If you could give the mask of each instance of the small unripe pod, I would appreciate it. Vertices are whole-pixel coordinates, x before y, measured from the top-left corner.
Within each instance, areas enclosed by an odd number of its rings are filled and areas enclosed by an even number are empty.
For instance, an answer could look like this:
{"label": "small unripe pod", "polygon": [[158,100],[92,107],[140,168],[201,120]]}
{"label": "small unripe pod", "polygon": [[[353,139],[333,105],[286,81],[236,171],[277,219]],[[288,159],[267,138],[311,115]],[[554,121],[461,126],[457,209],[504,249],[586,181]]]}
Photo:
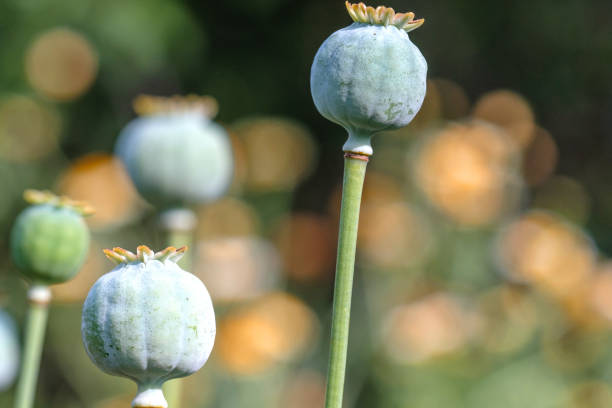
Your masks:
{"label": "small unripe pod", "polygon": [[233,173],[233,158],[231,146],[227,133],[223,128],[209,119],[216,111],[216,102],[211,98],[158,98],[143,96],[135,100],[135,108],[142,116],[129,123],[122,131],[117,142],[116,151],[126,167],[131,178],[140,194],[151,203],[158,206],[172,206],[207,202],[219,198],[229,187]]}
{"label": "small unripe pod", "polygon": [[375,133],[383,130],[399,128],[408,124],[419,111],[425,96],[427,64],[419,50],[410,40],[407,33],[423,24],[424,20],[414,20],[414,13],[395,13],[393,9],[384,7],[372,8],[361,3],[353,5],[346,1],[346,8],[355,23],[334,33],[323,43],[315,56],[311,71],[311,90],[314,102],[319,112],[328,119],[344,127],[349,132],[349,139],[343,149],[355,153],[371,155],[370,137]]}
{"label": "small unripe pod", "polygon": [[36,283],[45,285],[64,282],[72,278],[79,270],[83,264],[89,247],[89,232],[82,216],[91,213],[91,209],[84,204],[62,197],[58,197],[48,192],[40,192],[28,189],[25,194],[26,200],[36,205],[26,208],[17,218],[11,232],[11,251],[13,260],[22,273]]}
{"label": "small unripe pod", "polygon": [[139,246],[136,254],[119,248],[104,251],[109,258],[119,263],[117,267],[100,278],[91,289],[83,306],[82,321],[82,337],[88,355],[99,368],[110,374],[130,378],[138,384],[138,394],[133,402],[132,407],[166,408],[167,404],[161,390],[162,383],[170,379],[187,376],[200,369],[208,359],[213,346],[216,331],[214,311],[207,289],[197,277],[181,269],[176,263],[186,248],[177,249],[170,247],[156,254],[145,246]]}

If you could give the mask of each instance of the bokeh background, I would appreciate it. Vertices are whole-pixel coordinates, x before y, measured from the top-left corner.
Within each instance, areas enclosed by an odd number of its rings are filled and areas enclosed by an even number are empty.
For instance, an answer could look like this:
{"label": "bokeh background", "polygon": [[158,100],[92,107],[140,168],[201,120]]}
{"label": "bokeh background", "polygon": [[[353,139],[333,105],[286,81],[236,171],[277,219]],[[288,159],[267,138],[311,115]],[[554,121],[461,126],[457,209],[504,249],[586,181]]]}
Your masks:
{"label": "bokeh background", "polygon": [[[389,0],[386,5],[427,18],[426,24],[409,35],[429,62],[428,93],[421,112],[409,127],[376,137],[365,188],[358,248],[346,395],[346,407],[591,408],[612,406],[612,196],[612,2],[606,1]],[[330,33],[351,23],[342,1],[236,0],[214,1],[130,0],[0,0],[0,307],[15,320],[14,334],[20,338],[26,309],[26,285],[9,259],[8,240],[11,223],[25,204],[20,196],[25,188],[49,189],[91,202],[99,212],[88,221],[94,237],[86,266],[74,281],[55,287],[37,395],[37,407],[127,408],[136,388],[130,381],[104,375],[88,360],[80,341],[80,308],[89,288],[98,277],[112,268],[100,249],[117,245],[132,249],[141,242],[160,249],[165,240],[155,212],[138,196],[112,150],[120,129],[135,117],[130,102],[138,95],[208,94],[217,98],[220,108],[217,120],[230,131],[236,162],[234,185],[223,199],[199,207],[193,271],[207,284],[217,308],[218,338],[210,361],[199,373],[185,380],[184,407],[317,408],[323,405],[342,163],[343,130],[318,115],[309,95],[309,69],[316,50]],[[8,380],[1,384],[0,407],[11,407],[13,389]],[[2,345],[0,359],[15,351]]]}

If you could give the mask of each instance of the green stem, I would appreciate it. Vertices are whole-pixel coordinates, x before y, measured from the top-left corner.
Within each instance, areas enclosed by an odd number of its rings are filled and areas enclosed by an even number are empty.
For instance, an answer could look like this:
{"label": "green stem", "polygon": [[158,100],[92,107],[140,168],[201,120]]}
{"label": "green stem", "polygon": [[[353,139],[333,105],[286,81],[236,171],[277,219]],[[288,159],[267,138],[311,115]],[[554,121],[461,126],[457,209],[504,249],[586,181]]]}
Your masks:
{"label": "green stem", "polygon": [[50,294],[49,289],[45,286],[33,286],[28,293],[30,303],[25,334],[25,342],[20,375],[15,398],[15,408],[30,408],[33,406],[42,350],[44,341],[48,312],[48,303],[50,299]]}
{"label": "green stem", "polygon": [[351,302],[358,226],[361,198],[367,163],[367,157],[348,153],[345,156],[345,164],[339,232],[332,321],[330,353],[326,394],[326,408],[341,408],[342,404],[348,343]]}
{"label": "green stem", "polygon": [[[167,245],[177,247],[188,246],[191,250],[186,253],[181,259],[178,264],[184,269],[191,272],[192,264],[192,257],[194,252],[193,243],[193,235],[197,220],[195,215],[191,210],[182,208],[172,210],[162,215],[163,224],[167,232]],[[181,408],[182,379],[174,379],[165,383],[163,388],[166,399],[170,408]]]}

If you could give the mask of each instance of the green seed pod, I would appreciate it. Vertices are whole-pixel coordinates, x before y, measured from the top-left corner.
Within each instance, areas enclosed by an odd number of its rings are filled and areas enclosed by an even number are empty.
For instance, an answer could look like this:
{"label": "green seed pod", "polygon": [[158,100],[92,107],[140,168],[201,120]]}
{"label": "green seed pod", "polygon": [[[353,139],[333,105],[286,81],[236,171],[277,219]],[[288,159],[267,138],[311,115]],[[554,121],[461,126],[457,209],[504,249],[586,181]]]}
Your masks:
{"label": "green seed pod", "polygon": [[163,207],[202,203],[218,199],[229,187],[233,173],[233,157],[231,145],[226,131],[220,126],[208,119],[216,113],[216,101],[210,97],[164,98],[141,96],[134,101],[134,108],[141,116],[131,122],[122,130],[116,145],[116,153],[122,160],[133,182],[141,195],[152,204]]}
{"label": "green seed pod", "polygon": [[17,374],[19,363],[19,346],[16,326],[10,316],[0,309],[0,393],[11,386]]}
{"label": "green seed pod", "polygon": [[10,241],[12,257],[19,270],[35,283],[45,285],[64,282],[70,279],[77,273],[84,263],[89,246],[89,232],[82,216],[92,214],[92,209],[83,203],[74,201],[64,197],[58,197],[49,192],[43,192],[32,190],[27,190],[24,195],[25,199],[34,205],[27,208],[18,216],[11,232]]}
{"label": "green seed pod", "polygon": [[323,43],[315,56],[311,71],[311,91],[316,108],[324,117],[344,127],[349,132],[349,139],[342,149],[353,153],[371,155],[370,137],[375,133],[383,130],[399,128],[408,124],[419,111],[425,96],[427,64],[419,50],[410,40],[407,33],[423,24],[424,19],[414,20],[414,13],[395,13],[392,8],[380,7],[376,8],[366,7],[363,3],[351,4],[347,1],[346,7],[354,23],[334,33]]}
{"label": "green seed pod", "polygon": [[207,360],[213,346],[216,330],[213,306],[207,289],[197,277],[181,269],[176,263],[187,248],[177,249],[170,247],[156,254],[145,246],[139,246],[136,254],[120,248],[104,251],[108,257],[118,263],[117,267],[100,278],[91,289],[84,303],[82,317],[82,337],[88,355],[99,368],[110,374],[130,378],[138,384],[138,393],[132,404],[133,407],[165,408],[167,404],[161,389],[162,384],[169,379],[187,376],[200,369]]}

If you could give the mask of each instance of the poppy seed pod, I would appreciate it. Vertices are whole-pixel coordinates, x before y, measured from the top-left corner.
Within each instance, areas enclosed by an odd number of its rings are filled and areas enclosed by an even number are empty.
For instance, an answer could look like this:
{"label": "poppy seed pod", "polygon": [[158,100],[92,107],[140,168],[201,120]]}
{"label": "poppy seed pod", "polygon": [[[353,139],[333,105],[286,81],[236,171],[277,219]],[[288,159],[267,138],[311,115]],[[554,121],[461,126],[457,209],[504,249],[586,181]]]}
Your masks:
{"label": "poppy seed pod", "polygon": [[139,193],[152,204],[159,206],[170,206],[208,202],[218,198],[229,188],[233,173],[233,158],[231,145],[226,130],[209,119],[216,113],[217,105],[213,98],[192,96],[184,98],[176,97],[168,98],[141,96],[134,101],[134,108],[141,116],[129,123],[121,132],[116,145],[116,152],[124,164]]}
{"label": "poppy seed pod", "polygon": [[353,4],[346,2],[346,7],[354,23],[333,33],[319,48],[312,65],[310,82],[313,99],[317,109],[324,117],[344,127],[349,132],[349,138],[342,150],[360,154],[371,155],[370,137],[375,133],[383,130],[399,128],[408,124],[418,112],[425,97],[427,64],[419,49],[411,42],[407,33],[423,24],[424,19],[414,20],[414,13],[395,13],[392,8],[380,7],[366,7],[363,3]]}
{"label": "poppy seed pod", "polygon": [[26,190],[23,197],[33,205],[27,208],[18,216],[11,232],[11,251],[13,260],[21,272],[37,284],[45,285],[64,282],[70,279],[79,271],[85,260],[89,246],[89,232],[83,216],[93,213],[92,208],[83,203],[71,200],[65,197],[59,197],[47,191]]}
{"label": "poppy seed pod", "polygon": [[180,268],[176,263],[186,249],[169,247],[162,251],[155,253],[145,246],[139,246],[136,254],[120,248],[105,251],[107,257],[119,264],[112,271],[102,276],[91,289],[84,303],[82,315],[82,336],[86,351],[94,363],[102,370],[110,374],[130,378],[138,384],[138,394],[132,403],[132,407],[164,408],[168,406],[161,390],[162,384],[168,380],[189,375],[200,369],[208,359],[213,346],[216,330],[213,306],[207,289],[198,278]]}

